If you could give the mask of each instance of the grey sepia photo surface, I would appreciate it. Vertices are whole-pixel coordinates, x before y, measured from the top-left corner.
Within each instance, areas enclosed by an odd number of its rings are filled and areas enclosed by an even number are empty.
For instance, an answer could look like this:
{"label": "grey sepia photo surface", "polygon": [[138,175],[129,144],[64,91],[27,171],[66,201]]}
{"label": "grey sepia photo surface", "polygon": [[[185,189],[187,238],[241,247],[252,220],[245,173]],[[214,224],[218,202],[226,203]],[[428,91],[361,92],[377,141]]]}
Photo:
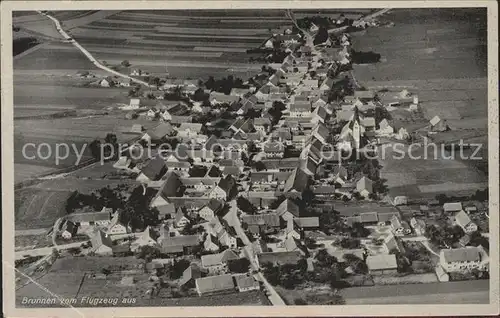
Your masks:
{"label": "grey sepia photo surface", "polygon": [[491,143],[492,133],[498,138],[498,101],[491,102],[491,72],[492,55],[488,58],[490,7],[392,8],[381,6],[374,8],[311,8],[291,7],[267,8],[54,10],[12,10],[12,112],[12,233],[14,250],[9,266],[15,290],[11,297],[15,309],[70,309],[134,307],[320,306],[379,305],[434,305],[433,315],[438,315],[440,305],[499,305],[491,287],[498,274],[498,214],[498,139]]}

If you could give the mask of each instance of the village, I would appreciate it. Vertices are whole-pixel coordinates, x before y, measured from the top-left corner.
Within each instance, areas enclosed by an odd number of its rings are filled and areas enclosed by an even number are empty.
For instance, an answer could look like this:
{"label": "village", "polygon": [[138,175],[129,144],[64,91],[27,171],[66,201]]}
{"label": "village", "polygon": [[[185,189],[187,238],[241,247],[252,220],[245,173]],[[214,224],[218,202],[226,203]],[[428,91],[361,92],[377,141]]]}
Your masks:
{"label": "village", "polygon": [[[391,194],[380,171],[385,162],[375,156],[384,143],[410,144],[449,130],[445,118],[434,117],[423,130],[414,131],[391,120],[390,111],[406,112],[409,116],[419,110],[418,92],[405,89],[372,91],[357,83],[352,70],[351,38],[341,18],[332,32],[308,20],[306,31],[298,24],[270,37],[261,47],[267,61],[260,72],[246,81],[236,78],[192,80],[148,78],[151,87],[144,89],[131,82],[108,77],[99,79],[93,84],[101,87],[120,86],[130,88],[130,104],[120,108],[131,123],[130,134],[137,136],[137,143],[111,156],[96,155],[96,159],[111,161],[114,169],[141,183],[139,190],[120,196],[117,190],[101,191],[99,205],[85,211],[84,195],[72,197],[73,209],[54,226],[53,234],[69,242],[76,236],[89,237],[84,243],[65,252],[58,252],[58,261],[78,263],[80,258],[94,258],[93,280],[103,280],[118,275],[121,284],[130,289],[141,286],[141,297],[161,302],[161,298],[181,298],[262,291],[271,305],[343,304],[340,290],[357,286],[415,284],[484,279],[489,277],[489,252],[487,191],[462,199],[445,197],[429,200]],[[299,290],[305,287],[327,286],[326,300],[287,295],[288,290]],[[151,130],[133,122],[139,117],[158,122]],[[372,27],[372,22],[356,21],[354,28]],[[130,76],[150,76],[137,69]],[[143,148],[153,149],[151,158]]]}

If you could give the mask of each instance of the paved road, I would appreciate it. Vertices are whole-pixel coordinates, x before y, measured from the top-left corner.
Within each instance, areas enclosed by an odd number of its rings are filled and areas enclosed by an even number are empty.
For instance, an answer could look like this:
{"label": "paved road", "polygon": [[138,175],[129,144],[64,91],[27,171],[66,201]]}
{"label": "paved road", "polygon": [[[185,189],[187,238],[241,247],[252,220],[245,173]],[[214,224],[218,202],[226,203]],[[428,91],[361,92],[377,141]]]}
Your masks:
{"label": "paved road", "polygon": [[[271,285],[260,271],[260,269],[257,260],[255,259],[253,247],[250,241],[241,226],[241,222],[237,216],[234,221],[233,226],[238,236],[242,241],[245,245],[243,251],[249,260],[253,270],[259,272],[254,275],[255,279],[263,283],[264,286],[268,292],[268,298],[274,306],[286,306],[286,304],[276,291],[272,285]],[[237,205],[236,200],[231,200],[230,205],[231,213],[237,214]]]}
{"label": "paved road", "polygon": [[62,28],[61,24],[58,19],[48,14],[37,11],[38,13],[43,15],[47,17],[53,21],[58,31],[63,37],[65,39],[69,41],[77,48],[97,67],[108,72],[120,77],[128,79],[138,84],[143,85],[147,87],[152,87],[146,82],[132,77],[114,70],[100,63],[97,59],[93,57],[91,53],[89,52],[83,47],[65,31]]}

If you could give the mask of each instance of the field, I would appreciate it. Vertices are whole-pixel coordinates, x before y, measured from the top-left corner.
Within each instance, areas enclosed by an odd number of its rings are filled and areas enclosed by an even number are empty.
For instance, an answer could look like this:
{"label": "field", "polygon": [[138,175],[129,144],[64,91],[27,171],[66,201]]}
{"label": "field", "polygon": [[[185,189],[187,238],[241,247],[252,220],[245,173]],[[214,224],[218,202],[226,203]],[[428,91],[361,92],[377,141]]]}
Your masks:
{"label": "field", "polygon": [[[435,143],[448,142],[457,142],[462,139],[466,142],[477,142],[483,144],[482,156],[487,159],[487,98],[486,41],[485,10],[477,9],[458,9],[454,10],[434,9],[423,9],[401,10],[395,9],[383,16],[383,20],[392,21],[396,24],[391,28],[370,28],[361,34],[353,36],[352,44],[356,51],[372,51],[381,54],[381,63],[366,65],[355,65],[354,70],[356,78],[361,85],[376,90],[385,88],[398,91],[405,88],[418,95],[420,112],[423,120],[409,121],[411,114],[397,111],[393,112],[395,128],[405,127],[409,132],[425,127],[434,116],[438,116],[446,121],[451,130],[446,132],[430,136]],[[381,163],[383,167],[381,177],[387,179],[391,194],[417,197],[432,198],[440,192],[455,195],[466,195],[487,186],[486,165],[485,161],[462,160],[457,152],[454,160],[446,159],[440,154],[438,159],[410,159],[407,154],[403,160],[394,159],[389,153]],[[412,151],[415,156],[423,155],[422,149]],[[468,22],[464,23],[465,16]]]}
{"label": "field", "polygon": [[[433,198],[438,194],[444,193],[450,195],[470,195],[479,189],[487,187],[487,179],[483,173],[470,167],[467,163],[462,160],[454,159],[446,159],[447,153],[441,153],[439,147],[435,157],[432,147],[427,148],[427,158],[425,155],[425,148],[415,148],[409,152],[407,147],[403,150],[407,151],[403,159],[399,159],[399,154],[394,152],[394,148],[388,147],[385,151],[385,156],[378,158],[386,158],[380,161],[382,167],[381,172],[381,178],[387,179],[387,185],[391,194],[396,195],[405,195],[412,198]],[[415,159],[410,158],[409,154],[410,152]],[[460,153],[456,153],[457,159]]]}
{"label": "field", "polygon": [[36,189],[28,189],[17,190],[15,194],[15,230],[23,229],[44,228],[51,227],[56,219],[66,214],[65,207],[66,201],[71,193],[70,191],[65,191],[64,188],[58,188],[54,190]]}
{"label": "field", "polygon": [[489,303],[489,280],[477,280],[475,281],[470,281],[439,283],[417,284],[411,284],[390,286],[357,287],[345,289],[341,292],[345,300],[347,305],[370,304],[370,305],[377,304],[484,304]]}
{"label": "field", "polygon": [[452,130],[472,130],[475,136],[480,135],[487,137],[487,95],[486,10],[478,9],[423,9],[401,10],[394,9],[382,18],[394,22],[395,26],[391,28],[370,28],[363,35],[355,36],[352,42],[354,49],[361,51],[373,51],[380,54],[382,58],[380,63],[368,65],[358,65],[354,68],[357,80],[366,87],[376,89],[388,88],[398,90],[405,88],[418,94],[420,107],[425,118],[429,120],[435,116],[445,119]]}

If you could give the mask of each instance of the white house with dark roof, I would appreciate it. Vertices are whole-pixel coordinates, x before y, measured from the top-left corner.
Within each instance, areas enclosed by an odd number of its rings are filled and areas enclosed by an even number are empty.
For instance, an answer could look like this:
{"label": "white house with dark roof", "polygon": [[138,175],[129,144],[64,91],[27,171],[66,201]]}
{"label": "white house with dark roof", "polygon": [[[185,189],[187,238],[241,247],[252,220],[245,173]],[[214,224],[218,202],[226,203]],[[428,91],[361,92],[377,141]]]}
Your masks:
{"label": "white house with dark roof", "polygon": [[290,117],[311,117],[312,113],[311,112],[311,106],[310,102],[299,101],[299,102],[296,101],[289,106]]}
{"label": "white house with dark roof", "polygon": [[201,257],[201,264],[202,268],[207,269],[209,273],[213,275],[227,273],[227,262],[230,260],[234,260],[240,258],[231,250],[227,249],[220,253],[203,255]]}
{"label": "white house with dark roof", "polygon": [[468,214],[465,211],[461,210],[454,216],[454,223],[462,228],[466,234],[468,234],[477,231],[478,227],[470,218]]}
{"label": "white house with dark roof", "polygon": [[356,189],[357,191],[362,197],[367,198],[368,198],[371,193],[373,193],[373,181],[368,178],[364,176],[356,183]]}
{"label": "white house with dark roof", "polygon": [[477,247],[471,246],[473,247],[468,247],[452,249],[442,249],[440,253],[440,265],[448,272],[464,272],[469,271],[474,269],[483,270],[489,270],[489,257],[487,253],[482,246]]}

